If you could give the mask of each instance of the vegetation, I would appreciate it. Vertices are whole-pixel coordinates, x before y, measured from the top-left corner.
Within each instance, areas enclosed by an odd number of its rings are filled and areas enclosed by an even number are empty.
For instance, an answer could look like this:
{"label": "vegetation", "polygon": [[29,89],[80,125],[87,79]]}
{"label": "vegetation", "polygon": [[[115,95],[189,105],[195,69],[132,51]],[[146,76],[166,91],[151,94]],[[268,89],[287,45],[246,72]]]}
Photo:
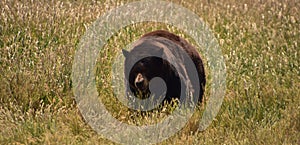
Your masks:
{"label": "vegetation", "polygon": [[[207,23],[218,40],[224,55],[227,71],[227,86],[226,95],[219,113],[211,125],[203,132],[195,132],[196,124],[201,115],[195,114],[183,130],[160,144],[300,144],[300,38],[300,4],[298,0],[273,0],[257,1],[243,0],[239,1],[229,0],[212,1],[208,0],[171,0],[175,3],[179,4],[195,12]],[[0,143],[5,144],[116,144],[100,136],[88,126],[82,118],[74,100],[71,78],[72,64],[77,45],[90,24],[107,11],[131,1],[112,0],[88,1],[81,0],[53,1],[31,1],[1,0],[0,5],[0,109]],[[97,72],[104,78],[97,78],[98,90],[101,94],[100,98],[104,101],[114,116],[122,121],[135,124],[143,124],[146,119],[137,115],[132,120],[128,115],[128,110],[116,107],[109,81],[111,65],[116,53],[120,51],[123,47],[147,32],[158,29],[166,29],[184,36],[181,31],[171,26],[157,23],[143,23],[126,27],[108,41],[98,60],[98,67]],[[200,113],[204,105],[198,108]],[[161,116],[158,111],[154,116]],[[208,73],[210,68],[206,66]]]}

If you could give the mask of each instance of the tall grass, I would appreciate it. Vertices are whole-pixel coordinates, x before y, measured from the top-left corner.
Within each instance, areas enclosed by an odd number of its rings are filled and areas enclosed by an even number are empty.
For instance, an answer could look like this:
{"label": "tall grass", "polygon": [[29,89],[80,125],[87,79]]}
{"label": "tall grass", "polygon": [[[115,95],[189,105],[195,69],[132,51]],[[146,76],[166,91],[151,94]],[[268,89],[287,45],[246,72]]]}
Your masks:
{"label": "tall grass", "polygon": [[[300,144],[300,61],[299,57],[300,49],[300,3],[296,0],[273,0],[257,1],[243,0],[239,1],[229,0],[220,0],[216,1],[202,0],[195,1],[191,0],[172,0],[172,2],[182,5],[194,11],[208,24],[219,41],[224,56],[227,69],[227,87],[225,99],[218,115],[208,129],[203,132],[193,132],[200,114],[195,114],[188,124],[183,130],[161,144]],[[110,1],[45,1],[17,1],[1,0],[0,5],[0,75],[0,142],[4,144],[106,144],[115,144],[96,133],[85,123],[77,109],[72,92],[72,83],[70,79],[73,58],[80,39],[90,24],[103,14],[109,10],[129,2],[120,0]],[[108,41],[107,52],[102,52],[108,59],[98,59],[105,68],[97,71],[110,79],[110,62],[121,48],[128,43],[138,38],[144,33],[157,29],[166,29],[184,36],[180,31],[173,27],[154,23],[146,23],[126,27]],[[122,121],[131,121],[125,112],[128,110],[114,107],[114,103],[108,104],[114,115]],[[102,87],[97,88],[107,102],[114,102],[111,91]],[[100,82],[101,78],[97,83],[108,87],[110,83]],[[133,124],[146,119],[134,120]]]}

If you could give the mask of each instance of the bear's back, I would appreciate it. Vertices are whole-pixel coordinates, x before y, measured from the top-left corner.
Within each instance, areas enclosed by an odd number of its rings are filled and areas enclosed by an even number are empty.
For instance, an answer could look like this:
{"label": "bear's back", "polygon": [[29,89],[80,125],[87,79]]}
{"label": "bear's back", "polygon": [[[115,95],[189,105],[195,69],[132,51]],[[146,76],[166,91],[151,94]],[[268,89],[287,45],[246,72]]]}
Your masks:
{"label": "bear's back", "polygon": [[194,62],[198,62],[200,57],[199,53],[197,51],[192,45],[182,38],[174,34],[164,30],[157,30],[146,34],[142,36],[142,38],[151,37],[161,37],[166,38],[179,45],[184,49]]}

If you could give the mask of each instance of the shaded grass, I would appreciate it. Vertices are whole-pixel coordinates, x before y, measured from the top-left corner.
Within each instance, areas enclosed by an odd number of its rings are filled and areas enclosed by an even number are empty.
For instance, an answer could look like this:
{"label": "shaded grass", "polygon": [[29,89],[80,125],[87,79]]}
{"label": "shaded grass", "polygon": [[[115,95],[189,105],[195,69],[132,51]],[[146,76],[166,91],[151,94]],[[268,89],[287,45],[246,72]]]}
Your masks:
{"label": "shaded grass", "polygon": [[[201,113],[202,106],[182,131],[160,144],[299,144],[300,134],[300,69],[299,63],[300,27],[299,23],[300,3],[296,0],[287,1],[283,0],[276,1],[268,0],[262,2],[245,0],[239,1],[228,0],[212,1],[172,1],[196,12],[208,24],[219,41],[224,56],[227,69],[227,88],[224,102],[218,115],[208,129],[203,132],[194,132]],[[61,1],[50,2],[12,1],[2,0],[0,4],[1,11],[0,20],[0,109],[0,142],[4,144],[14,143],[35,144],[114,144],[95,133],[82,119],[74,101],[72,91],[72,83],[70,79],[73,57],[80,38],[91,23],[103,13],[119,5],[127,3],[128,1]],[[110,40],[98,61],[102,63],[101,70],[97,70],[99,74],[103,75],[105,80],[111,78],[110,65],[116,53],[127,44],[146,32],[157,29],[166,29],[184,36],[182,32],[173,27],[155,23],[145,23],[126,27]],[[125,108],[116,108],[109,81],[97,81],[100,86],[98,90],[115,116],[123,121],[131,123],[145,123],[145,118],[130,120]],[[207,97],[210,92],[206,92]]]}

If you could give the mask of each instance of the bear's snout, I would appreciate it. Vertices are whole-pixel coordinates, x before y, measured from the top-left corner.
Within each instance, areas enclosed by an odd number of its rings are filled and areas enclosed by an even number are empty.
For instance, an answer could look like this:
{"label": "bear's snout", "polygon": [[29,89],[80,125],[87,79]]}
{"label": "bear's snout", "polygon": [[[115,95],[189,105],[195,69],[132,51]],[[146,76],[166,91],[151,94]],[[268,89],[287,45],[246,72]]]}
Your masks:
{"label": "bear's snout", "polygon": [[135,83],[134,81],[135,85],[135,87],[139,89],[141,91],[143,91],[147,89],[147,81],[145,77],[140,73],[139,72],[135,79]]}

